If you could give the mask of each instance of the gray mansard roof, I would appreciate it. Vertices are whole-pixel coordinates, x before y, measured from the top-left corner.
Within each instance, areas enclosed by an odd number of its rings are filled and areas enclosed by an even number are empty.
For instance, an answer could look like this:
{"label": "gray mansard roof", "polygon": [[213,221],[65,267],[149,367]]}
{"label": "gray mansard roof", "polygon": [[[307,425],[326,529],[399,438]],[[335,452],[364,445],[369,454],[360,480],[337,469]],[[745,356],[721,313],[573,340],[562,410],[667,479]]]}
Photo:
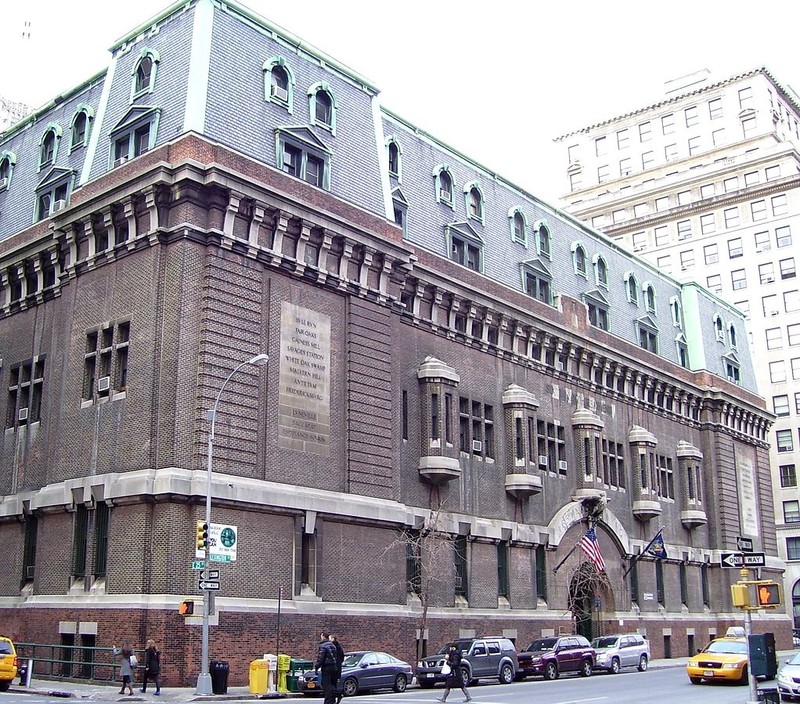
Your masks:
{"label": "gray mansard roof", "polygon": [[[124,133],[149,120],[149,150],[193,131],[273,167],[281,168],[278,135],[309,135],[306,141],[328,161],[328,178],[324,185],[334,196],[393,220],[393,201],[405,208],[407,241],[445,257],[451,257],[452,235],[460,233],[481,249],[481,274],[514,290],[524,290],[524,269],[551,276],[554,306],[560,293],[608,308],[608,332],[637,345],[641,325],[658,330],[658,355],[678,364],[681,344],[688,348],[690,366],[726,377],[726,362],[737,364],[742,387],[755,392],[755,380],[742,313],[694,284],[682,285],[587,226],[543,202],[379,105],[377,89],[355,72],[231,0],[180,1],[112,45],[108,69],[61,95],[0,136],[0,170],[5,159],[10,170],[6,188],[0,192],[0,238],[11,237],[38,219],[37,198],[52,167],[71,176],[72,193],[116,167],[115,141]],[[332,98],[334,117],[331,126],[320,126],[311,114],[315,91],[322,89]],[[270,68],[279,64],[290,78],[287,99],[275,100],[270,93]],[[436,199],[437,170],[445,168],[452,179],[453,207]],[[149,90],[134,90],[135,71],[145,55],[154,63]],[[42,140],[48,129],[58,137],[54,163],[41,166]],[[85,112],[90,126],[85,143],[73,145],[72,125],[77,113]],[[483,221],[468,217],[467,191],[474,186],[482,196]],[[387,141],[397,144],[401,166],[398,176],[389,174]],[[525,243],[512,238],[511,218],[519,211],[525,223]],[[550,234],[550,254],[537,251],[535,232],[544,225]],[[579,247],[587,254],[587,276],[576,273],[574,258]],[[594,271],[599,258],[608,271],[607,285],[598,285]],[[647,310],[643,293],[648,287],[654,295],[655,310]],[[632,302],[628,286],[633,276],[639,299]]]}

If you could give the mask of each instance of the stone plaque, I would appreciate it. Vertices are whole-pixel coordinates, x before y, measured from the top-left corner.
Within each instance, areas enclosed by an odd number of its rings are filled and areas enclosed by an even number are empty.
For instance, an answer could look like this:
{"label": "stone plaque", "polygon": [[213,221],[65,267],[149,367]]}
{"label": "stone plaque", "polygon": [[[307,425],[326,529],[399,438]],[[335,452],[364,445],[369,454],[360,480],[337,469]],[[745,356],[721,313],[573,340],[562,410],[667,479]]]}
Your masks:
{"label": "stone plaque", "polygon": [[757,508],[756,488],[754,474],[755,469],[753,459],[745,453],[742,449],[737,447],[735,456],[738,484],[740,516],[740,528],[743,535],[754,536],[760,536]]}
{"label": "stone plaque", "polygon": [[284,448],[324,455],[330,454],[330,318],[317,312],[283,301],[281,311],[281,320],[278,437],[278,445]]}

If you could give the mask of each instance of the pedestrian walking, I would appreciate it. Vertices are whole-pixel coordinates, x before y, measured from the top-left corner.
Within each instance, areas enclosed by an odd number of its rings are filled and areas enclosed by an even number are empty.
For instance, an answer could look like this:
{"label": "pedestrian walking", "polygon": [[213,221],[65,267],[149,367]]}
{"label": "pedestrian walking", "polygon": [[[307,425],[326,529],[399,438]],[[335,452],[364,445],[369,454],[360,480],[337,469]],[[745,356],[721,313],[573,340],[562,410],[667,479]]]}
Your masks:
{"label": "pedestrian walking", "polygon": [[336,704],[336,697],[335,686],[337,670],[337,652],[335,646],[331,641],[327,632],[322,632],[318,648],[317,658],[315,664],[315,672],[320,672],[321,680],[321,684],[324,694],[324,704]]}
{"label": "pedestrian walking", "polygon": [[148,681],[151,678],[157,688],[154,693],[156,696],[160,695],[160,652],[157,648],[154,639],[148,639],[146,644],[145,659],[145,668],[143,676],[143,684],[140,693],[146,693]]}
{"label": "pedestrian walking", "polygon": [[334,634],[329,634],[329,640],[333,643],[336,650],[337,664],[337,669],[335,679],[335,704],[340,704],[343,697],[343,692],[341,678],[343,664],[345,656],[344,649]]}
{"label": "pedestrian walking", "polygon": [[138,663],[136,657],[130,644],[126,640],[120,649],[112,645],[113,656],[121,658],[120,663],[120,673],[122,680],[122,685],[119,694],[125,694],[126,686],[128,690],[127,695],[133,695],[132,683],[134,669]]}
{"label": "pedestrian walking", "polygon": [[460,648],[455,644],[451,644],[445,657],[445,666],[449,667],[449,673],[445,681],[445,689],[441,697],[437,698],[437,701],[445,702],[452,688],[460,688],[465,696],[464,702],[469,702],[471,698],[463,678],[461,667],[462,654]]}

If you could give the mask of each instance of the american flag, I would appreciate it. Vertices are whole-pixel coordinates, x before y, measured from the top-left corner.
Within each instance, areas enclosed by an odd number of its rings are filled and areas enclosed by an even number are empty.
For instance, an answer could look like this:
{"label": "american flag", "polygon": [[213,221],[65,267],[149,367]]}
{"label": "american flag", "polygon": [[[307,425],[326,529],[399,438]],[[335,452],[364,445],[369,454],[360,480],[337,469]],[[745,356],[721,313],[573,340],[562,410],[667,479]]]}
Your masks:
{"label": "american flag", "polygon": [[600,549],[595,531],[592,526],[582,538],[579,544],[582,550],[595,566],[598,572],[603,572],[605,569],[605,564]]}

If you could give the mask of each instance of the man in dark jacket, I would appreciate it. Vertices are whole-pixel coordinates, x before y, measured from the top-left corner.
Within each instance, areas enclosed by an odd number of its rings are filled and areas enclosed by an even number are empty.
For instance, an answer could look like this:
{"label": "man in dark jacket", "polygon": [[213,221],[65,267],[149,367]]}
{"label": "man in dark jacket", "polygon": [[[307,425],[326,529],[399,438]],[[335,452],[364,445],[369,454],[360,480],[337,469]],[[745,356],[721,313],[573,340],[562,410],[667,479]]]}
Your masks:
{"label": "man in dark jacket", "polygon": [[343,648],[334,634],[330,634],[329,639],[333,644],[336,650],[337,656],[337,670],[335,684],[335,689],[336,697],[335,704],[340,704],[343,697],[342,683],[341,680],[342,667],[345,657],[344,649]]}
{"label": "man in dark jacket", "polygon": [[315,665],[315,671],[321,672],[321,684],[324,694],[324,704],[335,704],[336,700],[335,683],[336,685],[338,667],[337,662],[337,652],[333,643],[329,639],[329,633],[322,632],[318,650],[317,659]]}

